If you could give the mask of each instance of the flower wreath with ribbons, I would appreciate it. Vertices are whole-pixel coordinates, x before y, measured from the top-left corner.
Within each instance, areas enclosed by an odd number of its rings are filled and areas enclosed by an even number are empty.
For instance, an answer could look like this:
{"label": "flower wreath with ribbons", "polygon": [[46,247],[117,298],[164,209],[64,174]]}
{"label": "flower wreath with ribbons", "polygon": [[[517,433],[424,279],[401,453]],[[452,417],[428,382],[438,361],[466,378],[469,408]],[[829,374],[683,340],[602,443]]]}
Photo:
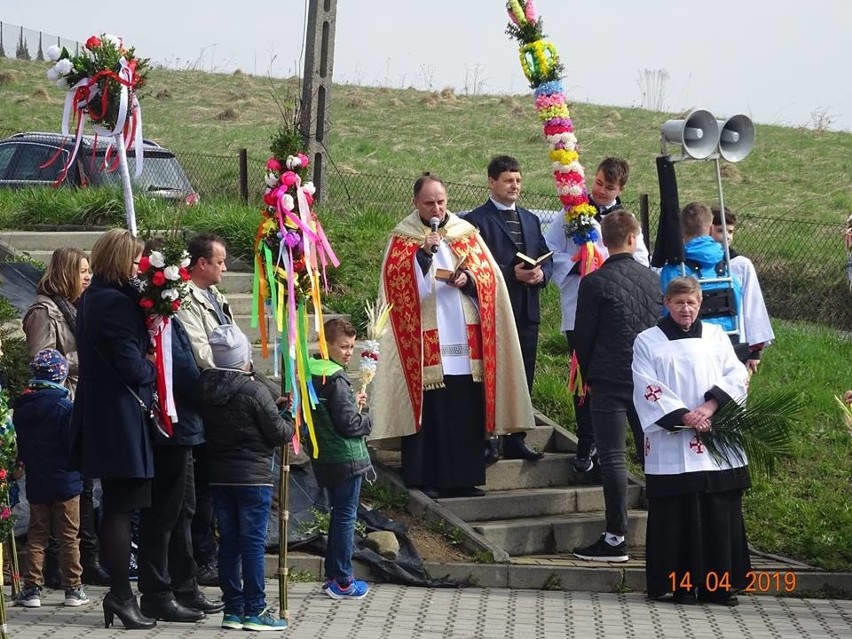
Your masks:
{"label": "flower wreath with ribbons", "polygon": [[[70,136],[73,125],[74,147],[57,179],[57,184],[64,180],[77,155],[87,119],[92,121],[95,136],[122,136],[127,149],[136,148],[136,177],[141,176],[143,164],[142,120],[138,92],[145,84],[148,70],[148,60],[135,57],[135,48],[126,48],[122,39],[109,33],[88,37],[82,51],[72,55],[66,47],[50,46],[46,52],[47,59],[55,63],[46,76],[60,88],[67,91],[62,120],[62,135]],[[104,157],[104,169],[112,171],[118,167],[118,159],[110,147]],[[42,168],[51,165],[62,152],[61,148]]]}
{"label": "flower wreath with ribbons", "polygon": [[171,317],[177,313],[188,294],[190,275],[188,269],[190,259],[183,236],[176,226],[164,235],[153,237],[148,241],[153,250],[141,258],[138,265],[138,279],[140,287],[139,305],[146,312],[146,324],[156,356],[157,377],[156,381],[157,401],[162,422],[163,435],[171,436],[173,432],[172,423],[178,419],[173,390],[172,328]]}

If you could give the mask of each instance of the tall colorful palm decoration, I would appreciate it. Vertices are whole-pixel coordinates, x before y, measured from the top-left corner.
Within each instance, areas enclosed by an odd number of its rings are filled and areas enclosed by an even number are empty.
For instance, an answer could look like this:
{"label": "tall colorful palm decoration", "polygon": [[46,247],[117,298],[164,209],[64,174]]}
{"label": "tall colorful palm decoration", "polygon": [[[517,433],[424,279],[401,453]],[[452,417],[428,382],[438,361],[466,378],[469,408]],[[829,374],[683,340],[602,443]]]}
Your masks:
{"label": "tall colorful palm decoration", "polygon": [[[597,209],[590,204],[583,167],[580,161],[577,141],[560,75],[564,69],[553,43],[544,38],[542,21],[537,15],[533,0],[508,0],[506,5],[510,21],[505,32],[521,44],[519,51],[521,67],[533,90],[538,117],[543,122],[544,134],[550,146],[549,157],[552,163],[556,189],[564,210],[564,232],[580,248],[574,258],[579,264],[581,278],[602,264],[602,256],[594,250],[598,232],[593,220]],[[569,389],[581,395],[585,393],[576,357],[572,357]]]}

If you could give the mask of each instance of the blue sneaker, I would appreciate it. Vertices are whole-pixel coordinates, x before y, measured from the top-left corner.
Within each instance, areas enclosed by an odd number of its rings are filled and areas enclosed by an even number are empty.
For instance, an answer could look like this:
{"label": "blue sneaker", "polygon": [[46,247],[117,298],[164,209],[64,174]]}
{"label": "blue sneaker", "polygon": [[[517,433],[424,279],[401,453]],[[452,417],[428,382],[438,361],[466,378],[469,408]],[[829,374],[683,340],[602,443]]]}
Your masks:
{"label": "blue sneaker", "polygon": [[225,613],[222,620],[221,627],[225,629],[239,630],[243,630],[243,619],[241,615],[231,614]]}
{"label": "blue sneaker", "polygon": [[249,616],[245,616],[242,621],[242,629],[249,631],[267,631],[284,630],[288,628],[288,623],[285,619],[280,619],[273,615],[269,608],[266,608],[257,615]]}
{"label": "blue sneaker", "polygon": [[342,586],[339,581],[333,580],[324,591],[328,596],[334,599],[362,599],[367,595],[369,588],[366,582],[358,580],[351,579],[346,586]]}

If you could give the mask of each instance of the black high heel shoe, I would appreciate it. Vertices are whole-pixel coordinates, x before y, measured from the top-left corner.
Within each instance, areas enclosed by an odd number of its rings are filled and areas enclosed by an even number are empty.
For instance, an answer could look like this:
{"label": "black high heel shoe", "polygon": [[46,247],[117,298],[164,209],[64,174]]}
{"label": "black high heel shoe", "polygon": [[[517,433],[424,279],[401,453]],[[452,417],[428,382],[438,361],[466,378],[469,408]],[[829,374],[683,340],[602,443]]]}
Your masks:
{"label": "black high heel shoe", "polygon": [[114,616],[118,616],[126,630],[141,629],[147,630],[153,628],[157,625],[156,620],[143,616],[140,611],[136,597],[132,596],[129,600],[123,601],[119,600],[111,591],[104,597],[103,604],[104,618],[105,628],[110,628],[113,624]]}

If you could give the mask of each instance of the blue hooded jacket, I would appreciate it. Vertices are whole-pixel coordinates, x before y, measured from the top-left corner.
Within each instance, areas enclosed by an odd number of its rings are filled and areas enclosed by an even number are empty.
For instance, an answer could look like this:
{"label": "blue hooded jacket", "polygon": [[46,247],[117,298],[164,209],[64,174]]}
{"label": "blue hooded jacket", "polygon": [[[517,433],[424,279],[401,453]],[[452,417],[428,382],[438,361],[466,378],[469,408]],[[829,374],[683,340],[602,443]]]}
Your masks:
{"label": "blue hooded jacket", "polygon": [[[709,236],[701,236],[691,240],[684,245],[685,262],[694,264],[697,268],[687,265],[683,273],[681,264],[667,264],[661,269],[660,276],[662,290],[664,294],[671,280],[684,275],[694,277],[700,281],[702,291],[714,290],[727,287],[729,283],[723,282],[705,283],[701,280],[720,277],[716,270],[717,265],[724,262],[724,250],[721,244]],[[737,319],[742,310],[742,290],[741,283],[737,277],[733,276],[732,280],[737,316],[699,317],[704,321],[718,325],[726,331],[732,331],[737,329]],[[668,315],[668,310],[663,306],[663,316]],[[723,277],[729,274],[726,270]]]}
{"label": "blue hooded jacket", "polygon": [[14,402],[13,421],[16,431],[19,457],[24,463],[26,475],[26,494],[29,502],[37,504],[48,504],[67,500],[82,493],[82,475],[76,471],[68,470],[72,443],[71,424],[72,403],[68,397],[69,391],[60,385],[47,382],[39,382],[39,387],[29,387]]}

